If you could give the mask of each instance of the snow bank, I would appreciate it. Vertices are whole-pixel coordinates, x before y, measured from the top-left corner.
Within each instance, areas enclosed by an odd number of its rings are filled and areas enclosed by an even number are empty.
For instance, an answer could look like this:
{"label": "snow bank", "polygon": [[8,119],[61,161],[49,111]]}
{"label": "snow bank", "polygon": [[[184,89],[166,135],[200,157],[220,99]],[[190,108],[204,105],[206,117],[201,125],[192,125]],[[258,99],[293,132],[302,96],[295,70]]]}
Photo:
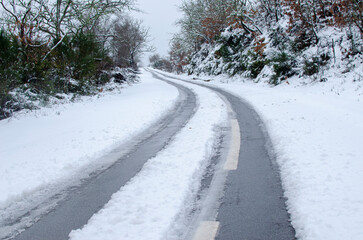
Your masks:
{"label": "snow bank", "polygon": [[299,84],[300,78],[289,80],[291,84],[285,84],[275,87],[262,84],[229,80],[229,85],[221,82],[226,82],[226,78],[220,77],[209,84],[225,89],[246,100],[257,110],[265,123],[273,144],[278,163],[280,167],[283,186],[288,200],[287,204],[298,239],[311,240],[327,239],[331,240],[352,239],[363,239],[363,147],[363,82],[356,81],[352,78],[340,76],[325,83],[307,84]]}
{"label": "snow bank", "polygon": [[[0,214],[0,226],[3,219],[9,216],[9,206],[21,201],[28,196],[33,195],[29,200],[24,200],[24,204],[29,204],[43,198],[34,199],[34,194],[42,195],[51,184],[59,187],[59,183],[67,179],[78,179],[103,166],[107,166],[117,159],[104,159],[104,155],[147,128],[169,110],[174,104],[178,96],[177,89],[163,82],[153,79],[149,73],[142,73],[141,82],[130,87],[117,91],[106,93],[100,97],[86,97],[80,102],[55,106],[20,115],[16,118],[0,121]],[[17,205],[16,210],[24,207]]]}
{"label": "snow bank", "polygon": [[198,95],[199,105],[196,113],[187,125],[177,135],[170,145],[155,157],[147,162],[139,174],[118,192],[114,194],[108,204],[90,219],[87,225],[80,230],[72,231],[70,235],[71,240],[96,239],[110,240],[119,239],[172,239],[177,236],[170,236],[168,231],[182,209],[186,208],[192,204],[185,200],[197,192],[203,172],[213,151],[213,145],[216,140],[217,133],[215,131],[217,126],[221,126],[227,118],[226,108],[223,102],[217,95],[206,89],[188,84]]}

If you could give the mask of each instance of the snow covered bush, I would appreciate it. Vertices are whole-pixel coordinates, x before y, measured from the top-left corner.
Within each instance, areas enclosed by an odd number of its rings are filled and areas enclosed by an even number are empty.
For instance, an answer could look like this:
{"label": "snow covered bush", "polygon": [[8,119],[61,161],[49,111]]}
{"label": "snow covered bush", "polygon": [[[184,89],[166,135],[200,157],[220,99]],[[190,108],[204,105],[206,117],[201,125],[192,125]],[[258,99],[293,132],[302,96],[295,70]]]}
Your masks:
{"label": "snow covered bush", "polygon": [[[120,0],[98,1],[85,0],[80,2],[68,1],[46,1],[15,0],[11,1],[0,1],[0,22],[4,29],[0,30],[0,119],[8,117],[14,112],[23,109],[32,109],[41,104],[45,106],[50,98],[57,98],[63,94],[84,95],[94,94],[104,89],[104,85],[112,82],[113,77],[110,71],[116,67],[132,68],[137,69],[137,60],[141,52],[145,50],[148,36],[141,23],[125,15],[124,10],[134,5],[134,0]],[[129,82],[128,76],[135,80],[134,73],[125,75],[124,80],[116,80],[120,83]],[[118,17],[115,21],[109,22],[111,15],[118,13]],[[59,17],[54,18],[53,14]]]}
{"label": "snow covered bush", "polygon": [[270,83],[276,85],[282,82],[282,80],[285,80],[290,77],[294,75],[296,73],[292,70],[295,65],[295,63],[294,56],[292,56],[285,52],[277,52],[271,60],[271,63],[273,67],[274,73],[274,74],[271,78],[271,79]]}
{"label": "snow covered bush", "polygon": [[[188,63],[183,69],[190,74],[201,74],[212,75],[227,74],[232,76],[237,74],[258,81],[263,79],[271,84],[276,85],[295,75],[305,78],[310,78],[314,81],[326,81],[325,72],[332,68],[344,74],[353,71],[362,61],[363,43],[362,12],[363,6],[361,2],[353,0],[341,0],[333,2],[324,0],[320,1],[303,0],[299,1],[289,0],[258,0],[251,3],[243,1],[224,1],[223,5],[229,15],[223,25],[211,22],[207,25],[201,24],[209,19],[209,12],[201,13],[202,9],[207,9],[210,4],[219,4],[218,0],[209,1],[205,0],[194,1],[192,0],[187,3],[196,9],[186,7],[182,8],[185,14],[181,22],[181,33],[179,38],[185,42],[193,42],[193,45],[184,44],[188,47]],[[202,34],[214,32],[213,39]],[[199,18],[192,18],[194,11],[199,14]],[[199,26],[198,30],[192,27]],[[214,13],[218,15],[218,10]]]}

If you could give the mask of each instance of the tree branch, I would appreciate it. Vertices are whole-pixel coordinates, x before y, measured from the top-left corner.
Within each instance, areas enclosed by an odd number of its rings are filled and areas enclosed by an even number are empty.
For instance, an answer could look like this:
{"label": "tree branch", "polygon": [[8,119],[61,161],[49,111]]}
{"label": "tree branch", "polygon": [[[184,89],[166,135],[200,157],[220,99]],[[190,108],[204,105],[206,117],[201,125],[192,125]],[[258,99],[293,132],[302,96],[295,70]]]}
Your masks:
{"label": "tree branch", "polygon": [[57,43],[57,44],[53,46],[50,50],[45,56],[42,60],[43,61],[47,58],[52,51],[63,41],[66,36],[65,34]]}
{"label": "tree branch", "polygon": [[20,22],[17,16],[5,7],[4,2],[3,4],[3,0],[0,1],[2,2],[0,2],[5,11],[11,14],[16,20],[16,21]]}

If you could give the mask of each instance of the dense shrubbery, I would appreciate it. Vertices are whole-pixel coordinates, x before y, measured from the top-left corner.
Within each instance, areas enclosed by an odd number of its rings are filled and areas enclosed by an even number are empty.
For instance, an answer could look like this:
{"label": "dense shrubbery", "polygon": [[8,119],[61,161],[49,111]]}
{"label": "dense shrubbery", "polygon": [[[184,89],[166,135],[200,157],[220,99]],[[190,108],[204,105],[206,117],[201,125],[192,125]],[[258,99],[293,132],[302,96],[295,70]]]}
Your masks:
{"label": "dense shrubbery", "polygon": [[285,80],[290,77],[294,75],[296,73],[292,70],[295,64],[294,57],[290,56],[285,52],[280,52],[276,54],[275,54],[271,61],[273,67],[274,73],[271,78],[270,83],[275,85],[279,84],[283,80]]}
{"label": "dense shrubbery", "polygon": [[[233,75],[238,74],[256,81],[268,78],[270,84],[276,85],[295,75],[311,77],[321,81],[326,79],[321,74],[329,68],[334,66],[340,69],[349,69],[350,62],[360,58],[362,64],[363,41],[362,14],[363,6],[361,2],[353,0],[341,0],[334,2],[324,0],[320,1],[261,0],[252,5],[245,1],[197,0],[185,1],[181,7],[185,14],[180,21],[181,31],[176,39],[181,43],[179,48],[171,51],[184,51],[184,70],[190,74],[208,74],[213,75],[224,74]],[[216,23],[209,18],[219,12],[214,10],[218,5],[226,11],[222,14],[229,16]],[[197,14],[200,19],[192,18]],[[203,26],[199,28],[192,28],[192,26]]]}
{"label": "dense shrubbery", "polygon": [[[68,93],[89,94],[95,91],[95,86],[104,84],[110,80],[110,77],[105,76],[104,71],[108,70],[112,66],[112,62],[107,53],[98,42],[93,34],[85,34],[81,33],[76,35],[67,37],[48,57],[44,59],[46,52],[42,48],[29,46],[24,49],[14,36],[1,31],[0,38],[0,100],[1,104],[0,115],[0,119],[7,117],[14,111],[17,111],[23,108],[31,108],[31,101],[44,99],[48,95],[54,96],[58,93]],[[23,91],[23,97],[31,100],[24,103],[17,97]]]}
{"label": "dense shrubbery", "polygon": [[[0,19],[4,24],[5,29],[0,30],[0,119],[8,117],[14,112],[25,108],[30,109],[35,108],[40,105],[46,105],[50,98],[62,98],[62,94],[85,95],[93,94],[103,90],[103,85],[111,81],[123,83],[126,78],[135,74],[127,71],[121,71],[117,74],[111,71],[114,67],[132,68],[136,70],[138,57],[146,49],[147,35],[147,30],[142,28],[141,23],[121,13],[127,8],[133,5],[134,0],[102,0],[98,1],[84,0],[77,2],[69,0],[61,1],[16,0],[8,2],[0,1]],[[121,14],[110,23],[107,15],[115,13]]]}

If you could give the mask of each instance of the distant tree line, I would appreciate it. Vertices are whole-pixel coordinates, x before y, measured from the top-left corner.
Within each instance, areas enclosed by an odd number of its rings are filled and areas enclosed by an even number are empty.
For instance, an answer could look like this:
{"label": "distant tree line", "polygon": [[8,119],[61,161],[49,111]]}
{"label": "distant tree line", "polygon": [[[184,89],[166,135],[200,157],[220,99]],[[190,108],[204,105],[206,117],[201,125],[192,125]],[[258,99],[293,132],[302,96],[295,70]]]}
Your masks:
{"label": "distant tree line", "polygon": [[60,93],[92,94],[97,88],[110,81],[111,77],[108,71],[115,67],[129,68],[136,69],[139,57],[147,48],[148,31],[143,27],[141,22],[127,16],[126,11],[135,9],[135,0],[0,0],[0,119],[10,116],[12,112],[25,108],[32,108],[32,100],[41,101]]}
{"label": "distant tree line", "polygon": [[150,66],[156,69],[159,69],[164,71],[171,72],[173,71],[172,65],[169,59],[165,57],[161,57],[159,54],[155,54],[149,57]]}
{"label": "distant tree line", "polygon": [[[314,76],[323,70],[326,66],[335,62],[338,56],[342,59],[362,58],[363,46],[363,2],[359,0],[258,0],[254,1],[244,0],[184,0],[180,8],[184,16],[177,22],[181,30],[172,38],[169,60],[174,71],[185,71],[195,74],[203,73],[212,74],[226,73],[230,75],[241,74],[252,79],[256,79],[267,65],[272,71],[270,80],[271,84],[277,84],[295,74]],[[329,31],[337,34],[329,35]]]}

